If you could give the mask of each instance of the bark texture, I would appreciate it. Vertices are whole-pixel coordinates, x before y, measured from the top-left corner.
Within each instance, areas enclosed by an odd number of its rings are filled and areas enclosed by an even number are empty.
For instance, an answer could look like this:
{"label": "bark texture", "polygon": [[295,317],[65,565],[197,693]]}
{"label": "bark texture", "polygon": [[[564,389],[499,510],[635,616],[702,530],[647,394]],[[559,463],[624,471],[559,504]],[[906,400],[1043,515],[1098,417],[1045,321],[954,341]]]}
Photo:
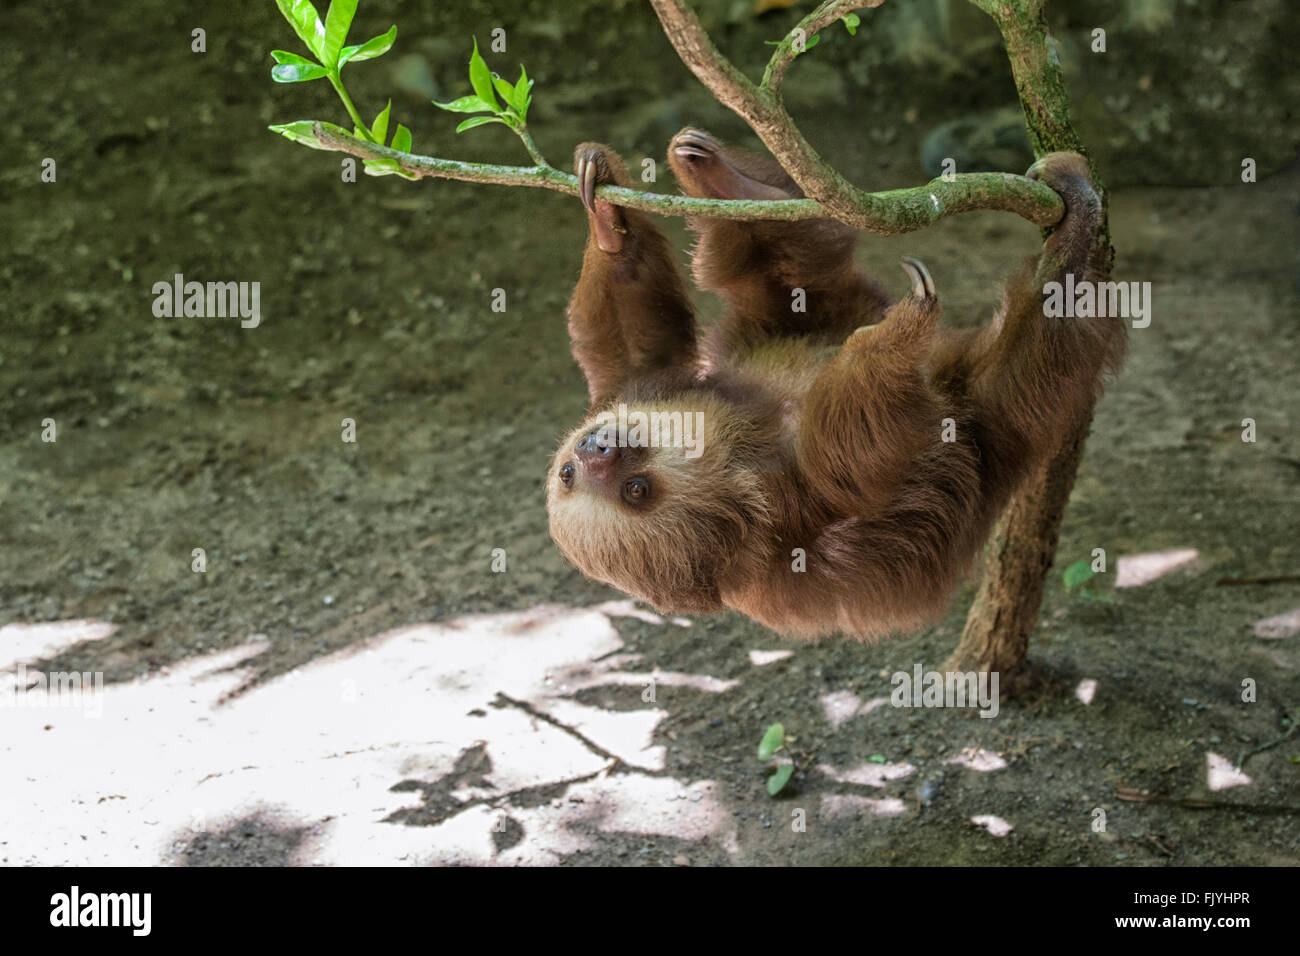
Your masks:
{"label": "bark texture", "polygon": [[[1053,564],[1063,516],[1072,489],[1090,425],[1091,414],[1075,433],[1064,436],[1061,447],[1012,499],[989,545],[983,576],[958,645],[942,669],[949,671],[998,671],[1002,689],[1014,692],[1024,681],[1029,637],[1037,620],[1047,575]],[[1059,149],[1087,153],[1070,123],[1068,94],[1044,16],[1044,0],[971,0],[994,19],[1003,35],[1035,156]],[[1106,211],[1108,197],[1094,170],[1093,178],[1103,203],[1102,229],[1097,239],[1107,274],[1113,261]]]}

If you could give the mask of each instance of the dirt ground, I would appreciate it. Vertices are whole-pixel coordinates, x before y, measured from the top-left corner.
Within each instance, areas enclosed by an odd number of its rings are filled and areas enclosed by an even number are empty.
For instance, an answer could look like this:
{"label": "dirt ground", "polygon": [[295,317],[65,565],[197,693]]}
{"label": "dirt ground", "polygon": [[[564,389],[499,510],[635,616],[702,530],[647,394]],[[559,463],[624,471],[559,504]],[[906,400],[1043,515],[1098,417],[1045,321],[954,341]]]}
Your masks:
{"label": "dirt ground", "polygon": [[[547,537],[542,478],[558,438],[583,414],[585,387],[569,355],[562,311],[578,270],[586,224],[576,200],[545,191],[390,178],[341,182],[338,155],[305,150],[266,131],[267,123],[343,116],[325,83],[273,86],[267,50],[296,43],[270,2],[235,16],[221,6],[16,4],[0,44],[0,86],[12,145],[0,181],[0,670],[104,672],[103,718],[0,707],[0,863],[324,863],[1294,865],[1300,863],[1300,735],[1243,758],[1287,733],[1300,710],[1300,421],[1300,168],[1245,185],[1230,168],[1217,188],[1117,188],[1110,203],[1119,279],[1151,282],[1155,311],[1098,411],[1031,651],[1036,681],[996,716],[886,706],[893,672],[940,665],[961,631],[969,585],[937,627],[870,647],[842,640],[795,645],[733,614],[672,622],[644,612],[569,568]],[[492,64],[513,77],[521,59],[538,82],[530,127],[555,165],[582,139],[607,140],[635,164],[687,121],[742,140],[737,120],[707,98],[641,13],[620,4],[615,18],[533,16]],[[519,146],[499,126],[453,137],[454,120],[423,102],[460,94],[469,32],[487,36],[497,7],[363,4],[357,36],[400,25],[391,58],[356,66],[349,86],[372,114],[390,94],[420,153],[523,163]],[[900,254],[919,255],[934,272],[950,322],[975,322],[991,313],[998,278],[1040,242],[1036,229],[1007,214],[977,213],[896,239],[864,237],[859,258],[901,294]],[[869,97],[844,86],[844,103],[799,113],[808,135],[852,181],[877,189],[924,181],[917,159],[926,123],[905,117],[906,79],[894,79],[897,95]],[[261,282],[261,326],[242,330],[238,319],[154,317],[151,286],[173,277]],[[767,796],[757,742],[779,720],[799,770],[778,799]],[[1115,560],[1180,549],[1196,553],[1150,583],[1114,588]],[[1112,558],[1098,600],[1066,593],[1058,570],[1100,547]],[[207,29],[208,53],[190,52],[192,27]],[[57,182],[39,180],[45,156],[57,159]],[[63,56],[42,51],[48,35],[67,39]],[[206,549],[207,572],[191,571],[193,548]],[[340,441],[342,419],[355,420],[357,442]],[[1241,441],[1243,418],[1256,421],[1257,442]],[[491,311],[494,288],[506,289],[507,311]],[[490,570],[495,548],[507,552],[506,573]],[[41,441],[44,419],[56,420],[57,442]],[[1224,577],[1291,580],[1225,586]],[[1120,800],[1126,789],[1168,800]],[[666,223],[683,251],[686,229]]]}

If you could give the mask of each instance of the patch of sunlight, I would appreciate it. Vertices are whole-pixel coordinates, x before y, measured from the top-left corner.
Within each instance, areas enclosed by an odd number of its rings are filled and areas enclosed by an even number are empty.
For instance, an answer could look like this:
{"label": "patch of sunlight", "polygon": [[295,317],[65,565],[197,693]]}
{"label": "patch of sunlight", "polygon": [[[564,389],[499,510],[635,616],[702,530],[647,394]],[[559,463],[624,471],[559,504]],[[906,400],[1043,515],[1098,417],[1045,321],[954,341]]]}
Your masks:
{"label": "patch of sunlight", "polygon": [[879,707],[889,703],[889,698],[877,697],[863,703],[858,696],[847,690],[841,690],[821,695],[820,700],[824,714],[833,729],[837,729],[844,723],[853,717],[870,713]]}
{"label": "patch of sunlight", "polygon": [[945,764],[955,764],[978,772],[989,772],[1004,769],[1007,765],[1006,761],[998,754],[977,748],[967,747],[962,750],[960,754],[944,761]]}
{"label": "patch of sunlight", "polygon": [[[251,678],[250,659],[266,647],[260,640],[182,661],[149,676],[104,687],[98,720],[70,707],[0,706],[0,761],[11,770],[0,792],[0,818],[8,825],[0,857],[11,865],[152,865],[180,861],[193,837],[257,813],[305,833],[290,859],[297,864],[544,863],[592,845],[600,833],[614,830],[701,840],[735,849],[735,825],[713,782],[644,776],[665,766],[664,748],[652,746],[652,734],[667,712],[642,702],[640,680],[625,691],[611,669],[629,658],[608,614],[600,609],[542,605],[524,611],[477,615],[390,630],[225,699]],[[110,624],[70,621],[0,628],[0,657],[21,661],[110,633]],[[564,688],[603,678],[617,688],[623,708],[607,710],[571,699]],[[506,815],[523,827],[521,839],[505,840],[493,828]],[[718,687],[708,675],[676,675],[685,686]],[[552,790],[555,799],[536,805],[537,788]],[[522,808],[511,807],[510,794],[522,792]],[[628,771],[610,775],[616,757]]]}
{"label": "patch of sunlight", "polygon": [[1080,681],[1075,690],[1076,699],[1086,705],[1090,704],[1094,698],[1098,685],[1097,679],[1085,679]]}
{"label": "patch of sunlight", "polygon": [[98,641],[110,636],[116,629],[115,625],[104,621],[88,620],[68,620],[27,624],[12,624],[0,626],[0,670],[11,671],[19,664],[53,656],[63,650],[83,641]]}
{"label": "patch of sunlight", "polygon": [[1254,634],[1258,637],[1268,639],[1280,639],[1289,637],[1300,631],[1300,609],[1295,609],[1288,612],[1254,622],[1252,627]]}
{"label": "patch of sunlight", "polygon": [[979,815],[971,817],[971,822],[977,826],[984,827],[992,835],[996,837],[1004,837],[1014,830],[1014,826],[1000,817],[993,815]]}
{"label": "patch of sunlight", "polygon": [[1211,791],[1216,791],[1238,786],[1248,785],[1252,783],[1252,779],[1234,765],[1226,758],[1212,752],[1207,752],[1207,774],[1208,786]]}
{"label": "patch of sunlight", "polygon": [[826,764],[819,765],[818,769],[827,777],[837,782],[870,786],[878,788],[884,787],[888,781],[905,777],[915,772],[916,768],[909,763],[865,763],[844,772]]}
{"label": "patch of sunlight", "polygon": [[1116,588],[1140,586],[1144,585],[1191,563],[1199,557],[1199,552],[1195,549],[1173,549],[1164,551],[1125,556],[1118,558],[1115,584]]}
{"label": "patch of sunlight", "polygon": [[821,797],[819,816],[823,819],[830,821],[857,817],[862,815],[888,817],[903,815],[907,810],[907,806],[902,800],[895,798],[871,798],[854,795],[826,794]]}

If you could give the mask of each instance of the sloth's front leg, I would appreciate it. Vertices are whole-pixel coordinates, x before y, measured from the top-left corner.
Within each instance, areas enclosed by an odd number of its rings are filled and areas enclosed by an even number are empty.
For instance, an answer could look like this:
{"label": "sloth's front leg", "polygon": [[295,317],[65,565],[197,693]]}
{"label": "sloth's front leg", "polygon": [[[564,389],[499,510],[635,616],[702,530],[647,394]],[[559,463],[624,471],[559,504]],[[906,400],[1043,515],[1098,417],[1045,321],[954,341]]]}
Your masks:
{"label": "sloth's front leg", "polygon": [[597,197],[595,191],[600,185],[632,185],[623,161],[607,145],[585,142],[575,150],[575,173],[579,181],[581,201],[587,213],[589,232],[581,275],[568,308],[571,349],[587,380],[592,407],[612,399],[628,383],[669,368],[690,366],[696,359],[696,330],[693,311],[668,242],[648,217],[637,211],[623,208]]}

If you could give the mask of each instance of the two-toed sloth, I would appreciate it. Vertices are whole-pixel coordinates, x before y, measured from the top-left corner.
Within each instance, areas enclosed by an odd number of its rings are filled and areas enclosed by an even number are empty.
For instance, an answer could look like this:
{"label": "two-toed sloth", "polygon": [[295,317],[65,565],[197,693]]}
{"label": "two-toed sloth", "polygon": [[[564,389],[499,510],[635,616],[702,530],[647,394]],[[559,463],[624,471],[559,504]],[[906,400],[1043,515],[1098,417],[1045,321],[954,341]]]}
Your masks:
{"label": "two-toed sloth", "polygon": [[[632,185],[623,162],[605,145],[582,144],[575,163],[591,231],[568,315],[572,349],[589,385],[590,416],[563,440],[547,478],[550,534],[580,571],[670,612],[706,612],[731,607],[786,635],[813,636],[838,631],[864,639],[918,626],[940,614],[1012,492],[1090,410],[1105,373],[1119,367],[1125,332],[1119,318],[1045,318],[1042,288],[1046,282],[1100,280],[1095,248],[1101,206],[1082,156],[1063,152],[1046,155],[1027,173],[1061,194],[1068,211],[1041,251],[1007,280],[1000,309],[989,325],[965,331],[942,327],[933,281],[921,262],[903,259],[912,290],[897,303],[854,263],[855,231],[834,221],[698,221],[692,268],[696,283],[725,299],[727,315],[698,338],[694,313],[667,241],[646,215],[595,198],[596,185]],[[728,149],[704,131],[687,128],[671,141],[667,160],[687,195],[731,199],[784,199],[803,194],[774,161]],[[689,446],[628,427],[650,420],[700,426]]]}

